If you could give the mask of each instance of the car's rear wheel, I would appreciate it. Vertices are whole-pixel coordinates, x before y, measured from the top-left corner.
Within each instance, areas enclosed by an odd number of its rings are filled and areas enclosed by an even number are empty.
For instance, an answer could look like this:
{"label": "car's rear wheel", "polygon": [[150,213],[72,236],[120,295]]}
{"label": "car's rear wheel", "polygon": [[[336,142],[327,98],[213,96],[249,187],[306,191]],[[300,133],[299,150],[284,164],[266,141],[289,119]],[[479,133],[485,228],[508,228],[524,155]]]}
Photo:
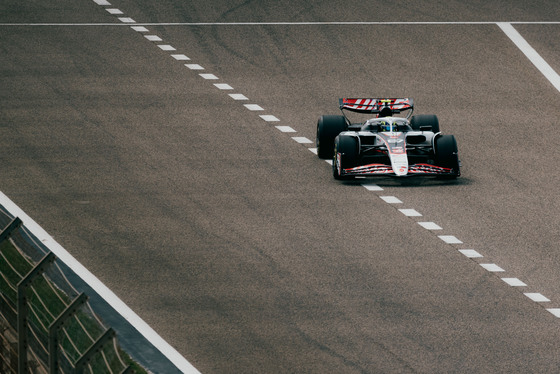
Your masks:
{"label": "car's rear wheel", "polygon": [[357,138],[353,136],[339,135],[334,139],[333,172],[334,179],[348,179],[349,177],[343,175],[342,170],[356,166],[359,155],[359,148]]}
{"label": "car's rear wheel", "polygon": [[324,115],[319,118],[317,126],[316,144],[318,156],[323,159],[329,159],[333,157],[334,151],[334,141],[337,135],[346,130],[347,130],[347,122],[345,116],[335,115]]}
{"label": "car's rear wheel", "polygon": [[421,128],[429,128],[432,132],[436,133],[440,132],[439,121],[436,115],[416,115],[411,117],[410,124],[413,130],[417,131],[421,131]]}
{"label": "car's rear wheel", "polygon": [[453,135],[441,135],[435,139],[435,161],[436,165],[446,168],[453,169],[453,174],[445,177],[448,178],[457,178],[460,174],[460,169],[458,157],[458,151],[456,139]]}

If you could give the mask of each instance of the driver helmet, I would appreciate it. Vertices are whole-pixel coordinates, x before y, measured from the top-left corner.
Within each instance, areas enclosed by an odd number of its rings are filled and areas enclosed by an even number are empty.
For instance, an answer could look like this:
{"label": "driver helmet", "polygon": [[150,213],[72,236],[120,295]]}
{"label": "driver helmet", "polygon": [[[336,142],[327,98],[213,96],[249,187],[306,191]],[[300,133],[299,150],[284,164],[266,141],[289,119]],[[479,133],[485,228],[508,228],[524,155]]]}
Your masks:
{"label": "driver helmet", "polygon": [[381,121],[379,124],[380,131],[384,131],[387,132],[391,131],[391,126],[390,122],[386,121]]}

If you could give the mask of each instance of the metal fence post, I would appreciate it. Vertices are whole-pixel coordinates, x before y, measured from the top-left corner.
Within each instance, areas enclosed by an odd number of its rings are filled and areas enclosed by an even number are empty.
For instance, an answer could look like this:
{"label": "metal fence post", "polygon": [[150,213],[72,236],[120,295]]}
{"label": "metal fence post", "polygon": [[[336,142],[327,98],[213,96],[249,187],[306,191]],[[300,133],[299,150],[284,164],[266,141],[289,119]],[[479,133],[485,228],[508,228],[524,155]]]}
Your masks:
{"label": "metal fence post", "polygon": [[90,347],[76,362],[74,366],[76,374],[82,374],[86,364],[93,356],[95,354],[102,348],[104,344],[115,337],[116,333],[112,328],[108,328]]}
{"label": "metal fence post", "polygon": [[42,274],[47,266],[49,266],[57,257],[50,251],[17,285],[17,300],[18,348],[18,374],[28,374],[27,363],[27,313],[25,292],[27,288],[36,276]]}
{"label": "metal fence post", "polygon": [[12,231],[19,227],[22,223],[20,219],[16,217],[12,221],[9,225],[5,227],[3,231],[0,234],[0,243],[6,239],[8,238]]}
{"label": "metal fence post", "polygon": [[48,345],[49,363],[49,374],[58,374],[58,341],[57,336],[60,328],[68,318],[70,318],[89,298],[82,292],[67,306],[65,310],[61,312],[59,316],[53,321],[49,327],[49,341]]}

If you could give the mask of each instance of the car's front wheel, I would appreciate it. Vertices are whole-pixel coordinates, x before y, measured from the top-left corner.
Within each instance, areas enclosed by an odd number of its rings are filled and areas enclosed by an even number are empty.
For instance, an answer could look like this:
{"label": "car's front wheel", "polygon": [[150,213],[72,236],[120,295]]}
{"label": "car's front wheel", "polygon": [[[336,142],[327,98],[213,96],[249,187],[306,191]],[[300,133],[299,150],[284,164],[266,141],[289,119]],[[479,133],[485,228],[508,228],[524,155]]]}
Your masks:
{"label": "car's front wheel", "polygon": [[435,161],[437,165],[445,168],[449,168],[453,170],[453,174],[445,177],[452,178],[457,178],[460,174],[460,169],[458,155],[458,149],[456,140],[453,135],[440,135],[435,140]]}
{"label": "car's front wheel", "polygon": [[350,177],[343,175],[343,170],[346,169],[351,168],[357,165],[359,154],[357,137],[345,135],[340,135],[335,138],[334,145],[333,166],[333,175],[335,179],[347,179]]}

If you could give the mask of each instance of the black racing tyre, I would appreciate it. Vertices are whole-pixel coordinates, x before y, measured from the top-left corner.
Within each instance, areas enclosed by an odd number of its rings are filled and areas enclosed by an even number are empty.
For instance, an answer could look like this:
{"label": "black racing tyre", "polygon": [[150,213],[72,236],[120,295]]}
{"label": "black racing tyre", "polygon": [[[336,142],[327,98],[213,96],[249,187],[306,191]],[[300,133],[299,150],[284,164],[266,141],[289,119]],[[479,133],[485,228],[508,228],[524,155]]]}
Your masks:
{"label": "black racing tyre", "polygon": [[447,168],[453,169],[455,175],[445,177],[449,178],[457,178],[460,174],[457,143],[455,137],[452,135],[440,135],[435,140],[435,161],[436,165]]}
{"label": "black racing tyre", "polygon": [[333,175],[335,179],[347,179],[348,177],[341,175],[341,170],[356,166],[358,162],[359,152],[359,147],[357,137],[346,135],[339,135],[334,139],[333,169]]}
{"label": "black racing tyre", "polygon": [[319,118],[317,126],[317,130],[316,143],[318,156],[323,159],[329,159],[333,157],[334,151],[334,140],[339,133],[347,130],[347,122],[345,117],[340,115],[324,115]]}
{"label": "black racing tyre", "polygon": [[439,121],[436,115],[415,115],[410,119],[410,124],[413,130],[417,131],[421,131],[421,127],[430,127],[432,132],[436,133],[440,132],[439,125]]}

